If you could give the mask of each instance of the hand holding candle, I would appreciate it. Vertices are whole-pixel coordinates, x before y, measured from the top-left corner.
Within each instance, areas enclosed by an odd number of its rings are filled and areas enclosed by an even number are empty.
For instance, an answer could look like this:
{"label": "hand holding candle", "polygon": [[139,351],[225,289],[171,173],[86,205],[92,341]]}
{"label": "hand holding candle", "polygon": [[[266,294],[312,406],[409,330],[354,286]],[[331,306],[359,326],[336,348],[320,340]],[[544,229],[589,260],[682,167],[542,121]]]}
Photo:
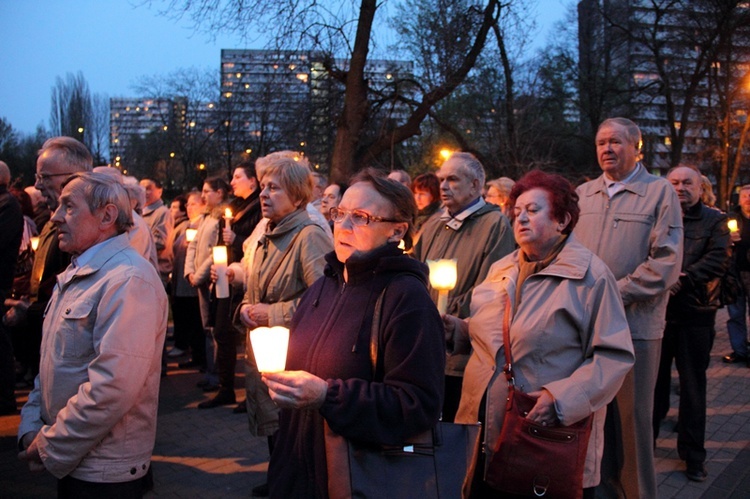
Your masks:
{"label": "hand holding candle", "polygon": [[438,310],[441,316],[445,314],[447,309],[447,300],[448,292],[455,287],[457,279],[457,259],[442,259],[437,261],[429,260],[426,262],[429,266],[431,286],[438,291]]}
{"label": "hand holding candle", "polygon": [[228,257],[226,246],[213,246],[213,260],[216,268],[217,278],[215,286],[216,286],[216,297],[220,299],[229,297],[229,285],[226,273],[227,269]]}
{"label": "hand holding candle", "polygon": [[289,329],[281,326],[275,326],[273,327],[260,327],[256,328],[250,332],[250,339],[257,366],[259,372],[277,372],[284,371],[285,367],[289,338]]}

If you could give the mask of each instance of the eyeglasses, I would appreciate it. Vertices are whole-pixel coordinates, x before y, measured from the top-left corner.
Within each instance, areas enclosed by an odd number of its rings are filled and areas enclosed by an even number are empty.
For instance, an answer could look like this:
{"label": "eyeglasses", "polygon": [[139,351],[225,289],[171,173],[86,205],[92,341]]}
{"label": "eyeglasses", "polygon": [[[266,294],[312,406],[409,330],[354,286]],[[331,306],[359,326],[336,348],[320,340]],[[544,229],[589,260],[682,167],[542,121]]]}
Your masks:
{"label": "eyeglasses", "polygon": [[41,174],[39,173],[35,174],[35,179],[37,182],[41,182],[49,178],[60,176],[69,176],[74,174],[77,172],[64,172],[66,173],[47,174],[43,173]]}
{"label": "eyeglasses", "polygon": [[383,222],[398,223],[398,220],[390,219],[372,215],[360,210],[356,210],[348,211],[337,208],[332,208],[329,210],[330,218],[335,223],[343,223],[343,222],[348,214],[353,225],[358,226],[364,226],[369,225],[370,222]]}

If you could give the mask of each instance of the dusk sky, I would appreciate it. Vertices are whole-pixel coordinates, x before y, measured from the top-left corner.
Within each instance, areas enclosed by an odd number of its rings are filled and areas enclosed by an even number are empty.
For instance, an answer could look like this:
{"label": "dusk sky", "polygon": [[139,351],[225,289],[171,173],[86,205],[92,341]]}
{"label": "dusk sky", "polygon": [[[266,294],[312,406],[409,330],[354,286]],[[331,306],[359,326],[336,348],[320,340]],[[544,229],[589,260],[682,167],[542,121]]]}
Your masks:
{"label": "dusk sky", "polygon": [[[131,87],[140,76],[166,74],[176,69],[188,67],[215,68],[218,74],[221,48],[263,48],[261,42],[246,47],[238,35],[217,36],[215,41],[207,35],[192,31],[188,20],[180,22],[161,16],[157,12],[165,3],[156,1],[150,6],[136,6],[143,2],[132,0],[0,0],[0,114],[19,132],[32,133],[38,124],[49,125],[51,91],[57,76],[65,78],[66,74],[82,71],[92,93],[106,94],[110,97],[126,97],[135,96]],[[538,0],[540,33],[536,39],[546,41],[547,32],[553,23],[563,18],[565,7],[573,0]]]}

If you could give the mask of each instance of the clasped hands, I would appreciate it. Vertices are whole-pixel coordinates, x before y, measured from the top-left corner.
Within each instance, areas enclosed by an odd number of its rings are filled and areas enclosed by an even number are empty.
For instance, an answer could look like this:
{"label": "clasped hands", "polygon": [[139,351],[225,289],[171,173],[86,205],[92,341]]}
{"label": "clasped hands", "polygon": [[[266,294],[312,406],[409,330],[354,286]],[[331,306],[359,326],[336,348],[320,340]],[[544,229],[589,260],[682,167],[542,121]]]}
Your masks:
{"label": "clasped hands", "polygon": [[[555,400],[553,395],[547,389],[542,389],[538,391],[531,392],[527,395],[537,398],[536,403],[526,417],[528,420],[544,426],[553,426],[559,423],[559,419],[554,404]],[[446,346],[450,351],[457,335],[468,334],[467,325],[466,321],[445,313],[442,317],[443,322]]]}
{"label": "clasped hands", "polygon": [[44,471],[45,467],[39,453],[37,441],[37,432],[28,432],[21,438],[21,443],[25,450],[23,450],[18,453],[18,457],[20,460],[28,462],[29,470],[35,472]]}

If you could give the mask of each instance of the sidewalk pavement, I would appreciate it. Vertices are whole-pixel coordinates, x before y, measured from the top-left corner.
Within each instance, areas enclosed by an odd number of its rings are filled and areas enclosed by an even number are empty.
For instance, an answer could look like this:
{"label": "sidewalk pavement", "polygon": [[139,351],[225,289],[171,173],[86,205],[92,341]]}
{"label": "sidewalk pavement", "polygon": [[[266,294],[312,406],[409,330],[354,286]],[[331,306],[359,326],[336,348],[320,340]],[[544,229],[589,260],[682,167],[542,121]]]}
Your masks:
{"label": "sidewalk pavement", "polygon": [[[195,407],[212,394],[204,395],[195,385],[202,377],[195,371],[178,369],[176,361],[170,360],[168,376],[162,379],[157,437],[153,461],[155,488],[147,497],[208,498],[249,498],[251,488],[264,482],[268,459],[266,438],[250,437],[245,414],[232,414],[233,405],[200,411]],[[721,362],[721,357],[730,351],[726,328],[726,312],[722,309],[717,316],[717,335],[708,372],[708,415],[706,443],[708,479],[704,483],[689,482],[684,473],[684,463],[677,457],[675,425],[677,414],[677,389],[672,396],[672,408],[662,426],[655,453],[660,498],[748,498],[750,494],[750,371],[744,364],[730,365]],[[17,460],[16,433],[20,419],[18,415],[0,416],[0,498],[55,498],[56,482],[48,473],[31,474],[24,464]],[[25,402],[27,391],[17,391],[19,404]],[[244,390],[236,389],[238,398],[244,398]],[[243,386],[241,372],[235,386]],[[676,386],[676,370],[672,382]]]}

